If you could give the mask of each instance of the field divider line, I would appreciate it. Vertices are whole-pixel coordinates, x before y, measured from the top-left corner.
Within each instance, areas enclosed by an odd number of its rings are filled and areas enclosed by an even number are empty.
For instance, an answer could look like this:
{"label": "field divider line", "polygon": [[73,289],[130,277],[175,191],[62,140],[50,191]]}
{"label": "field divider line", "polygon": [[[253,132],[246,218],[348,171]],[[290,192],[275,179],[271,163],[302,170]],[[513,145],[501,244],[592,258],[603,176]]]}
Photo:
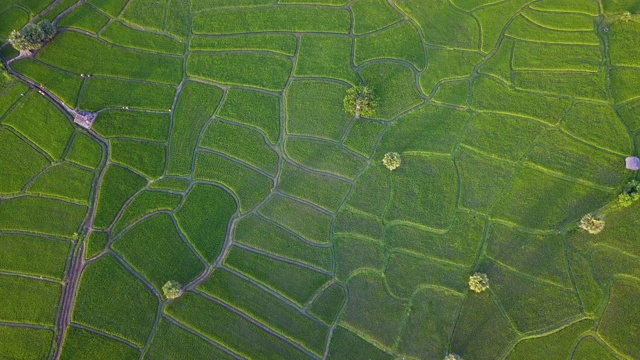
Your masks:
{"label": "field divider line", "polygon": [[301,241],[308,245],[315,247],[323,248],[327,248],[331,247],[330,242],[324,244],[315,242],[307,239],[301,235],[279,223],[267,217],[258,211],[253,214],[258,217],[262,220],[283,230],[299,239]]}
{"label": "field divider line", "polygon": [[301,198],[285,193],[278,189],[274,191],[275,194],[293,201],[303,204],[316,210],[332,218],[336,217],[336,214],[308,200]]}
{"label": "field divider line", "polygon": [[53,330],[55,329],[51,326],[41,325],[22,323],[14,323],[10,322],[0,321],[0,326],[6,327],[25,328],[34,329],[49,330]]}
{"label": "field divider line", "polygon": [[144,277],[141,273],[125,260],[123,256],[116,251],[112,249],[108,249],[107,252],[126,270],[138,280],[143,283],[143,284],[156,298],[160,304],[163,300],[162,297],[155,288],[151,282]]}
{"label": "field divider line", "polygon": [[329,177],[340,181],[350,183],[350,184],[354,182],[354,179],[349,178],[344,176],[329,172],[321,170],[314,169],[298,163],[288,157],[283,156],[283,161],[303,171],[311,173],[317,175]]}
{"label": "field divider line", "polygon": [[306,263],[288,258],[287,257],[274,254],[242,244],[243,243],[234,242],[233,246],[237,247],[252,253],[274,260],[286,263],[292,265],[307,269],[312,271],[330,276],[333,274],[329,271],[325,270]]}
{"label": "field divider line", "polygon": [[27,274],[23,273],[4,270],[0,270],[0,275],[5,276],[7,276],[25,278],[47,282],[54,283],[61,285],[63,285],[64,281],[60,279],[57,279],[49,277],[31,274]]}
{"label": "field divider line", "polygon": [[[564,265],[569,276],[570,282],[578,304],[581,314],[585,315],[584,303],[576,282],[574,272],[570,262],[571,254],[570,256],[570,251],[577,252],[576,250],[570,250],[571,245],[569,243],[565,234],[562,234],[563,249],[564,261]],[[577,254],[573,256],[578,256]]]}
{"label": "field divider line", "polygon": [[309,357],[315,359],[319,359],[319,357],[313,353],[303,345],[267,325],[253,318],[249,315],[238,309],[220,300],[205,293],[196,290],[195,293],[203,298],[220,306],[244,319],[246,321],[261,329],[266,333],[281,340],[300,351]]}
{"label": "field divider line", "polygon": [[[198,146],[194,152],[194,162],[195,160],[195,156],[199,153],[206,153],[216,155],[222,157],[235,163],[239,165],[243,166],[260,174],[270,179],[271,180],[275,180],[275,176],[270,174],[263,170],[245,162],[237,158],[231,156],[223,152],[198,145]],[[195,171],[195,164],[193,164],[193,168],[192,172]]]}
{"label": "field divider line", "polygon": [[488,255],[485,255],[486,258],[490,259],[505,269],[506,269],[530,280],[538,283],[542,283],[547,285],[552,286],[557,289],[569,293],[574,294],[576,290],[571,287],[567,287],[561,284],[556,283],[552,281],[526,273],[520,270],[493,257]]}
{"label": "field divider line", "polygon": [[403,254],[414,258],[418,258],[427,262],[432,262],[438,264],[452,266],[457,267],[463,269],[469,269],[472,265],[460,263],[448,260],[433,256],[428,255],[414,251],[400,247],[389,247],[389,251],[390,255],[397,254]]}
{"label": "field divider line", "polygon": [[183,243],[189,250],[200,262],[205,270],[211,264],[205,259],[205,255],[201,254],[195,247],[195,246],[189,239],[185,232],[179,224],[173,212],[169,216],[179,236]]}
{"label": "field divider line", "polygon": [[75,322],[70,322],[70,326],[79,328],[89,332],[97,334],[108,338],[125,344],[131,347],[140,352],[140,347],[137,345],[126,339],[121,337],[104,331]]}
{"label": "field divider line", "polygon": [[605,186],[582,179],[573,177],[560,172],[549,169],[528,160],[524,162],[523,167],[527,167],[538,171],[553,177],[592,188],[593,189],[600,190],[608,193],[612,193],[616,191],[616,187],[612,186]]}
{"label": "field divider line", "polygon": [[166,321],[197,337],[212,346],[224,352],[230,356],[236,359],[245,359],[245,358],[233,352],[226,347],[218,343],[201,333],[193,329],[167,314],[163,312],[162,318]]}

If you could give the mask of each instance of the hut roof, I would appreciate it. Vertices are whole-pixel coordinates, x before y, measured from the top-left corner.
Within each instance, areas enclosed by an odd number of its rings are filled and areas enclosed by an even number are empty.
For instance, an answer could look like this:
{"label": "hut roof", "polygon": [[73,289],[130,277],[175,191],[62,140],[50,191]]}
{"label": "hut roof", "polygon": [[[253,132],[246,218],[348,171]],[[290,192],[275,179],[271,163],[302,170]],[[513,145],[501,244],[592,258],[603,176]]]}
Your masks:
{"label": "hut roof", "polygon": [[625,159],[626,164],[626,168],[629,170],[636,171],[640,170],[640,158],[639,158],[635,156],[630,156]]}

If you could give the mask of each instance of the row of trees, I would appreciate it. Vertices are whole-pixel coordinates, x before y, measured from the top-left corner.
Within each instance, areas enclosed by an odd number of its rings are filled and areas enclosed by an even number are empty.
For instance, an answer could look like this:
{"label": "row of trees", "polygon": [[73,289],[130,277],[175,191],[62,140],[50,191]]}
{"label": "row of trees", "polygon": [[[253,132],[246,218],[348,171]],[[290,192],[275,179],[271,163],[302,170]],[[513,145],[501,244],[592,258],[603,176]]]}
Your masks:
{"label": "row of trees", "polygon": [[56,30],[55,26],[49,20],[42,20],[37,24],[29,23],[19,31],[13,30],[8,39],[14,48],[21,51],[36,50],[40,48],[44,42],[50,40],[55,36]]}

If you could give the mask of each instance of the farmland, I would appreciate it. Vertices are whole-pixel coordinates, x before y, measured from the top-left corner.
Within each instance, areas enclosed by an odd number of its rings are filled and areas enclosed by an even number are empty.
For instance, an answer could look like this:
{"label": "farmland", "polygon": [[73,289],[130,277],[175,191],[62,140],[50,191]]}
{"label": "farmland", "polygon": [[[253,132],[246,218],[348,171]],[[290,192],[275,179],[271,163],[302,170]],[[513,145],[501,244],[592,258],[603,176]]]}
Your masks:
{"label": "farmland", "polygon": [[[625,168],[625,158],[640,151],[640,4],[635,0],[6,0],[0,3],[0,56],[8,72],[0,68],[0,292],[0,359],[443,359],[450,353],[465,359],[640,359],[638,299],[640,295],[640,200],[623,206],[618,199],[640,175]],[[8,40],[12,30],[46,19],[54,23],[58,34],[30,55],[17,52]],[[375,93],[376,112],[369,116],[349,116],[342,103],[348,89],[364,84]],[[585,213],[606,219],[604,230],[592,235],[578,226]],[[76,125],[72,116],[77,109],[98,113],[90,130]],[[469,276],[477,272],[488,276],[489,288],[479,294],[469,288]],[[400,166],[389,172],[382,160],[388,152],[400,154]]]}

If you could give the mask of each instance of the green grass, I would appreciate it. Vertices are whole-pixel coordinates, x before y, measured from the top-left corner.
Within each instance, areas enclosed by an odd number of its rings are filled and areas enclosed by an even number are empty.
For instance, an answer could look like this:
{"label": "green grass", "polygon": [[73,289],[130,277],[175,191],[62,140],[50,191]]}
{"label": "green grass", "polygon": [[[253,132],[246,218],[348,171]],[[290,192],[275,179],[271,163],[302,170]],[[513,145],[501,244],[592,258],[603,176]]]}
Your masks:
{"label": "green grass", "polygon": [[283,340],[276,337],[222,306],[207,300],[200,296],[188,292],[179,301],[173,302],[167,307],[166,311],[169,315],[230,350],[246,358],[297,359],[305,357],[302,352]]}
{"label": "green grass", "polygon": [[237,11],[209,12],[196,14],[193,19],[192,31],[196,34],[232,34],[271,31],[307,32],[316,32],[349,33],[349,14],[347,10],[342,9],[296,7],[279,7],[270,9],[241,9]]}
{"label": "green grass", "polygon": [[140,176],[123,167],[116,165],[109,165],[103,177],[96,208],[96,213],[93,225],[98,229],[104,229],[110,226],[118,212],[127,200],[146,185],[147,181]]}
{"label": "green grass", "polygon": [[225,265],[263,284],[284,296],[297,304],[302,305],[309,301],[315,292],[332,279],[329,275],[317,272],[305,267],[302,267],[286,262],[269,258],[249,251],[234,247],[224,261]]}
{"label": "green grass", "polygon": [[570,100],[553,97],[535,93],[529,93],[518,91],[513,91],[497,82],[486,77],[479,77],[473,82],[472,89],[473,93],[471,107],[476,110],[483,111],[491,111],[529,117],[539,120],[551,125],[555,125],[560,121],[571,104]]}
{"label": "green grass", "polygon": [[392,24],[402,19],[402,16],[398,13],[384,0],[357,0],[352,3],[351,8],[354,18],[354,34],[358,35],[374,31]]}
{"label": "green grass", "polygon": [[162,144],[144,142],[128,140],[122,140],[112,139],[110,142],[111,149],[110,156],[110,160],[128,167],[137,171],[143,174],[149,179],[156,179],[163,174],[165,167],[166,147]]}
{"label": "green grass", "polygon": [[[130,107],[134,109],[159,110],[164,111],[169,110],[172,104],[175,92],[175,88],[168,86],[164,86],[142,82],[104,78],[89,78],[83,87],[80,95],[78,107],[85,110],[94,111],[110,107]],[[100,122],[100,116],[98,116],[95,122]]]}
{"label": "green grass", "polygon": [[3,125],[8,125],[15,129],[47,153],[55,160],[60,159],[73,130],[72,126],[64,115],[51,103],[36,92],[30,92],[3,120]]}
{"label": "green grass", "polygon": [[481,246],[485,227],[484,220],[476,216],[462,212],[458,212],[451,226],[442,234],[427,231],[415,226],[400,224],[387,227],[384,237],[387,246],[412,252],[462,265],[471,266]]}
{"label": "green grass", "polygon": [[325,289],[319,297],[315,299],[309,308],[308,312],[328,325],[331,325],[337,318],[346,300],[346,295],[343,287],[334,283]]}
{"label": "green grass", "polygon": [[102,149],[98,143],[89,136],[82,132],[78,132],[75,137],[65,157],[65,160],[71,161],[77,164],[91,168],[96,168],[102,159]]}
{"label": "green grass", "polygon": [[[413,223],[422,224],[430,227],[443,229],[448,227],[454,216],[457,194],[457,177],[455,167],[450,158],[441,156],[426,156],[402,155],[402,166],[391,175],[391,197],[386,216],[388,220],[408,221]],[[424,181],[417,182],[412,179],[420,176]]]}
{"label": "green grass", "polygon": [[199,153],[196,158],[194,177],[196,179],[216,182],[230,189],[236,196],[238,200],[240,211],[244,213],[248,212],[261,202],[270,193],[273,186],[273,181],[261,174],[240,164],[217,155],[203,153]]}
{"label": "green grass", "polygon": [[[402,319],[406,310],[406,305],[405,303],[393,298],[386,292],[383,282],[384,278],[379,275],[367,274],[363,274],[351,279],[348,284],[350,290],[348,294],[347,306],[341,318],[341,322],[357,329],[383,346],[387,348],[391,348],[395,337],[400,329]],[[372,314],[376,314],[376,316],[368,316]]]}
{"label": "green grass", "polygon": [[393,359],[393,356],[378,348],[352,332],[340,326],[335,328],[329,348],[328,359],[344,359],[356,353],[364,358],[374,360],[388,360]]}
{"label": "green grass", "polygon": [[106,245],[108,241],[108,237],[107,233],[103,232],[92,231],[89,236],[86,243],[85,254],[85,258],[90,258],[99,254],[105,250]]}
{"label": "green grass", "polygon": [[196,184],[190,191],[186,197],[181,207],[175,214],[178,224],[195,249],[209,262],[213,262],[219,255],[227,235],[228,226],[231,216],[236,212],[237,208],[235,201],[226,191],[216,186],[200,184]]}
{"label": "green grass", "polygon": [[402,251],[395,251],[390,254],[385,270],[384,274],[389,286],[389,291],[395,295],[404,298],[410,298],[412,294],[417,288],[432,286],[446,288],[461,293],[465,291],[468,287],[468,270],[462,266],[422,257]]}
{"label": "green grass", "polygon": [[315,170],[334,174],[348,178],[353,178],[359,170],[363,168],[365,164],[364,160],[344,150],[339,146],[335,144],[316,140],[291,138],[285,142],[285,151],[290,159],[304,166]]}
{"label": "green grass", "polygon": [[62,348],[60,359],[75,359],[84,357],[101,358],[135,359],[139,358],[139,351],[136,349],[120,341],[92,332],[73,326],[68,328]]}
{"label": "green grass", "polygon": [[136,195],[130,203],[125,207],[121,216],[112,229],[112,233],[116,234],[125,227],[132,223],[146,214],[156,211],[162,210],[169,211],[175,209],[182,199],[180,195],[159,191],[149,190],[145,190]]}
{"label": "green grass", "polygon": [[58,304],[62,291],[61,284],[16,276],[4,275],[0,275],[0,291],[4,294],[0,301],[0,321],[15,323],[22,323],[53,326],[56,316]]}
{"label": "green grass", "polygon": [[359,211],[347,205],[341,208],[340,212],[337,215],[334,224],[333,235],[353,234],[362,236],[373,239],[382,239],[383,229],[382,220],[371,215]]}
{"label": "green grass", "polygon": [[452,331],[456,320],[454,316],[462,299],[459,295],[437,289],[426,289],[417,293],[412,300],[411,309],[402,333],[401,332],[398,348],[402,353],[418,357],[439,358],[446,352],[448,345],[448,336]]}
{"label": "green grass", "polygon": [[302,314],[276,297],[267,293],[263,290],[224,270],[217,270],[206,281],[199,285],[198,289],[228,304],[277,331],[320,356],[324,350],[324,342],[329,329]]}
{"label": "green grass", "polygon": [[470,14],[466,14],[456,8],[447,0],[434,0],[429,2],[418,0],[400,0],[395,4],[414,20],[422,29],[423,36],[428,44],[435,45],[440,45],[455,48],[476,50],[479,46],[478,41],[479,29],[476,21]]}
{"label": "green grass", "polygon": [[41,174],[26,188],[26,192],[35,195],[41,194],[59,197],[86,204],[89,200],[89,196],[94,174],[87,170],[82,169],[68,163],[64,163],[59,165],[51,167]]}
{"label": "green grass", "polygon": [[325,81],[298,80],[293,82],[287,91],[287,130],[288,134],[305,135],[339,141],[352,117],[344,111],[342,101],[345,96],[347,88],[341,84]]}
{"label": "green grass", "polygon": [[424,106],[412,111],[405,115],[398,121],[392,124],[381,141],[377,154],[383,154],[387,152],[429,152],[445,154],[452,153],[459,139],[461,132],[469,120],[469,114],[463,111],[453,110],[449,108],[436,106]]}
{"label": "green grass", "polygon": [[368,167],[356,181],[354,188],[347,201],[347,205],[369,214],[377,216],[382,216],[389,197],[389,172],[381,163],[381,161],[375,161]]}
{"label": "green grass", "polygon": [[524,156],[529,148],[543,132],[546,128],[538,122],[525,118],[496,113],[482,113],[473,117],[462,139],[462,143],[472,148],[495,157],[501,158],[513,161],[517,161]]}
{"label": "green grass", "polygon": [[564,13],[532,10],[541,4],[536,4],[531,5],[523,14],[528,20],[540,26],[556,30],[575,31],[593,31],[594,27],[594,18],[588,15],[575,13]]}
{"label": "green grass", "polygon": [[342,281],[346,281],[354,272],[363,270],[382,271],[386,260],[384,250],[381,244],[375,241],[347,235],[340,235],[334,237],[333,241],[335,249],[336,277]]}
{"label": "green grass", "polygon": [[350,66],[350,61],[352,41],[349,37],[344,36],[309,34],[303,35],[300,39],[300,47],[294,74],[299,77],[322,77],[338,79],[351,83],[356,83],[355,73]]}
{"label": "green grass", "polygon": [[167,174],[182,175],[187,175],[192,172],[192,158],[198,142],[202,128],[213,114],[217,107],[222,97],[222,91],[216,87],[195,82],[187,82],[180,93],[174,114],[169,145],[169,158],[167,170]]}
{"label": "green grass", "polygon": [[0,337],[3,341],[0,345],[0,352],[6,357],[10,359],[40,359],[48,357],[53,339],[53,331],[46,329],[39,329],[5,326],[0,327]]}
{"label": "green grass", "polygon": [[[0,247],[4,250],[0,254],[0,269],[4,271],[62,279],[66,261],[70,246],[70,242],[49,239],[41,237],[15,234],[0,234]],[[30,261],[35,258],[39,261]]]}
{"label": "green grass", "polygon": [[545,134],[527,156],[527,160],[545,168],[577,178],[611,187],[616,187],[622,184],[626,176],[620,165],[624,160],[621,156],[617,156],[597,150],[569,138],[556,131],[550,131]]}
{"label": "green grass", "polygon": [[386,129],[385,125],[378,122],[362,120],[361,119],[354,122],[348,132],[343,144],[350,149],[366,157],[370,157],[374,147],[377,143],[382,132]]}
{"label": "green grass", "polygon": [[356,39],[355,60],[355,64],[361,64],[369,60],[384,58],[398,59],[413,64],[418,70],[423,69],[426,64],[425,52],[422,46],[421,40],[417,31],[411,23],[406,22],[382,32],[369,35]]}
{"label": "green grass", "polygon": [[515,359],[540,359],[541,357],[564,358],[568,358],[572,355],[574,344],[580,335],[593,327],[593,322],[589,320],[582,320],[545,337],[529,339],[521,341],[517,344],[509,356]]}
{"label": "green grass", "polygon": [[167,36],[144,31],[137,30],[127,26],[121,22],[115,21],[109,24],[104,31],[100,32],[100,37],[114,44],[132,48],[141,49],[157,52],[181,55],[184,53],[185,47],[183,43]]}
{"label": "green grass", "polygon": [[209,344],[202,339],[184,330],[168,321],[162,319],[156,328],[156,332],[147,351],[142,359],[149,360],[154,360],[177,359],[184,357],[192,359],[203,359],[212,357],[216,359],[229,360],[233,359],[233,357],[219,349]]}
{"label": "green grass", "polygon": [[[262,131],[271,143],[275,143],[278,139],[280,130],[279,123],[280,109],[279,100],[277,97],[260,92],[242,89],[232,88],[228,91],[224,102],[219,112],[219,116],[240,123],[258,128]],[[245,106],[248,102],[252,106]]]}
{"label": "green grass", "polygon": [[240,35],[220,37],[202,36],[196,36],[192,37],[189,43],[189,50],[208,50],[212,51],[235,50],[269,51],[278,53],[289,56],[293,56],[296,49],[296,38],[289,34],[243,34]]}
{"label": "green grass", "polygon": [[162,286],[168,281],[176,281],[181,284],[188,283],[204,270],[204,266],[200,264],[195,256],[180,237],[170,216],[166,214],[157,214],[138,223],[130,228],[113,243],[112,248],[122,255],[125,260],[155,286],[157,291],[161,292]]}
{"label": "green grass", "polygon": [[313,246],[301,240],[289,232],[269,222],[262,219],[255,215],[249,215],[236,223],[234,230],[234,240],[248,247],[266,252],[313,266],[327,271],[331,271],[331,248],[325,247]]}
{"label": "green grass", "polygon": [[117,16],[126,4],[126,0],[88,0],[88,2],[109,15],[113,17]]}
{"label": "green grass", "polygon": [[427,71],[420,76],[420,84],[422,91],[426,94],[430,94],[436,85],[440,82],[444,80],[460,78],[466,78],[470,76],[475,66],[484,58],[477,52],[434,49],[428,48],[427,53],[429,60]]}
{"label": "green grass", "polygon": [[101,112],[91,129],[105,137],[128,137],[138,139],[163,142],[167,140],[169,135],[170,118],[170,114],[166,113],[158,113],[138,112],[122,110],[109,110]]}
{"label": "green grass", "polygon": [[160,54],[153,54],[111,46],[96,39],[74,32],[61,32],[46,46],[38,54],[37,59],[65,70],[79,73],[141,79],[176,85],[182,78],[182,59],[178,57],[172,57]]}
{"label": "green grass", "polygon": [[76,102],[82,81],[82,78],[76,75],[71,75],[43,65],[40,63],[31,59],[25,59],[10,64],[14,70],[30,78],[61,99],[64,103],[73,108]]}
{"label": "green grass", "polygon": [[125,269],[110,255],[88,265],[82,273],[71,318],[73,322],[83,324],[126,339],[139,346],[144,344],[154,322],[158,300],[146,289],[144,285]]}
{"label": "green grass", "polygon": [[498,199],[502,191],[507,185],[516,169],[514,164],[496,160],[476,153],[463,147],[456,155],[455,163],[460,177],[460,195],[459,206],[484,212],[487,212]]}
{"label": "green grass", "polygon": [[330,216],[310,206],[298,201],[281,196],[274,196],[260,208],[259,213],[270,219],[299,234],[306,239],[317,244],[324,244],[329,242],[329,236],[331,221]]}
{"label": "green grass", "polygon": [[377,112],[373,117],[377,119],[387,120],[391,120],[404,111],[408,110],[422,102],[413,80],[414,75],[409,66],[388,62],[376,63],[369,64],[362,68],[360,72],[365,84],[371,88],[379,99],[379,104]]}
{"label": "green grass", "polygon": [[21,139],[5,128],[0,129],[0,154],[2,154],[2,165],[0,168],[0,193],[7,194],[19,192],[27,181],[49,165],[49,161],[41,154],[31,147]]}
{"label": "green grass", "polygon": [[3,200],[0,204],[0,229],[7,230],[26,231],[38,233],[54,235],[69,238],[77,231],[84,218],[87,211],[87,206],[71,204],[60,200],[30,196],[25,196],[7,200]]}
{"label": "green grass", "polygon": [[252,87],[275,91],[283,90],[291,70],[292,65],[290,60],[284,57],[276,55],[256,53],[238,53],[216,54],[190,53],[187,62],[187,75],[224,84]]}
{"label": "green grass", "polygon": [[283,192],[318,205],[329,211],[335,212],[340,207],[350,188],[350,183],[330,177],[309,172],[301,169],[288,163],[284,163],[279,178],[278,188]]}
{"label": "green grass", "polygon": [[521,15],[516,18],[507,29],[506,35],[513,38],[533,42],[540,42],[564,44],[593,45],[599,45],[599,40],[595,32],[573,31],[561,31],[541,27],[533,23]]}
{"label": "green grass", "polygon": [[200,142],[200,147],[217,151],[230,156],[264,171],[273,176],[276,174],[278,165],[278,154],[269,145],[266,139],[257,131],[244,127],[222,122],[214,122],[207,127],[202,136]]}
{"label": "green grass", "polygon": [[513,70],[546,70],[569,71],[576,71],[597,72],[603,61],[601,58],[601,51],[599,47],[595,46],[563,45],[555,44],[533,43],[521,43],[516,43],[513,60]]}
{"label": "green grass", "polygon": [[58,26],[64,28],[73,28],[83,30],[95,34],[109,22],[109,18],[99,12],[93,7],[85,3],[71,11],[70,13],[66,15],[59,21]]}
{"label": "green grass", "polygon": [[570,134],[598,147],[606,149],[627,156],[632,150],[632,146],[628,131],[610,106],[604,105],[598,105],[580,102],[573,106],[561,128]]}

